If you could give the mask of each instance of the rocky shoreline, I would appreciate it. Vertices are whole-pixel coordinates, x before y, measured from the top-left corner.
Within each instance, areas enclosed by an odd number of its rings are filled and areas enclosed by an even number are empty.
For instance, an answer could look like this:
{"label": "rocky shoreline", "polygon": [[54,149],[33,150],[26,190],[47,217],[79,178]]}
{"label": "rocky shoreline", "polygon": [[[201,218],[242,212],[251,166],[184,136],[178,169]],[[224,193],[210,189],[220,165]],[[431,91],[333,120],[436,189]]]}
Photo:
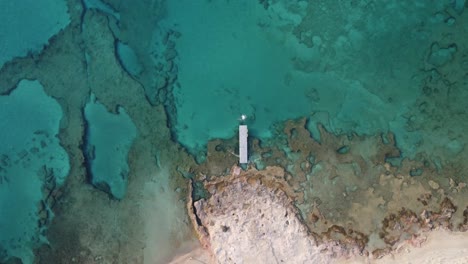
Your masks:
{"label": "rocky shoreline", "polygon": [[[281,263],[281,259],[290,263],[312,262],[317,263],[327,263],[361,258],[371,262],[399,252],[404,247],[421,247],[431,232],[438,230],[453,232],[467,230],[468,217],[466,183],[456,182],[445,173],[439,173],[429,164],[425,164],[423,176],[412,176],[410,172],[421,167],[421,160],[403,160],[399,167],[386,162],[389,156],[398,156],[399,152],[391,136],[387,142],[378,137],[358,137],[334,136],[321,128],[321,142],[314,141],[304,128],[305,120],[288,121],[284,127],[285,139],[292,152],[280,151],[273,143],[261,145],[254,141],[254,152],[267,154],[262,167],[252,162],[245,170],[235,165],[231,167],[229,173],[223,173],[224,162],[232,162],[229,154],[236,145],[230,145],[230,141],[216,140],[208,144],[207,164],[193,171],[197,175],[191,183],[187,205],[189,214],[202,246],[210,252],[212,263]],[[194,182],[203,187],[204,197],[195,197]],[[210,161],[217,165],[210,168]],[[347,146],[347,151],[338,151]]]}
{"label": "rocky shoreline", "polygon": [[[415,213],[404,208],[396,214],[391,213],[383,221],[382,239],[389,246],[369,252],[368,247],[369,237],[362,233],[333,224],[326,232],[317,233],[309,229],[294,204],[284,179],[284,171],[278,167],[268,167],[262,171],[258,171],[254,168],[244,171],[235,166],[231,169],[231,175],[204,183],[211,197],[195,201],[189,198],[187,203],[192,222],[203,247],[209,251],[212,263],[301,263],[305,262],[322,263],[330,263],[338,261],[351,261],[357,257],[370,261],[379,259],[387,255],[400,252],[402,247],[408,246],[420,248],[426,240],[429,231],[436,229],[450,230],[450,218],[456,209],[448,198],[444,199],[438,212],[423,211],[419,216]],[[402,234],[411,235],[401,239]]]}

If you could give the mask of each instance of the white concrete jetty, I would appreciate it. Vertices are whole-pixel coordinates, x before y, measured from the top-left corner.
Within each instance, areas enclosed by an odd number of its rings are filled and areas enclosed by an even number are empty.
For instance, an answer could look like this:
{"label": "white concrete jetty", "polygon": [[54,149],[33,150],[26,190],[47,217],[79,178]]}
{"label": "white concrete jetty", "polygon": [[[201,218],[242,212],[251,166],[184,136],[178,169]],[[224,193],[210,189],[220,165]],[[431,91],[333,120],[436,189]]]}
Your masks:
{"label": "white concrete jetty", "polygon": [[239,128],[239,163],[242,164],[248,163],[248,139],[247,141],[248,135],[248,130],[247,125],[240,125]]}

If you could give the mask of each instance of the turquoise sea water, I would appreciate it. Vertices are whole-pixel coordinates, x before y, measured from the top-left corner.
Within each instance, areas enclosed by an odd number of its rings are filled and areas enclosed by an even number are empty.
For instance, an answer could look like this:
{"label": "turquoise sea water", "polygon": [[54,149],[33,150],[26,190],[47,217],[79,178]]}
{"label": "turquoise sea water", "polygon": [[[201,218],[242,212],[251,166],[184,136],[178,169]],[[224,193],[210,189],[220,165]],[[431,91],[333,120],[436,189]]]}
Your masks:
{"label": "turquoise sea water", "polygon": [[[0,102],[2,109],[0,116],[2,132],[0,183],[0,205],[2,217],[0,223],[0,238],[3,254],[19,257],[26,263],[31,263],[34,258],[31,246],[48,240],[40,231],[46,226],[38,226],[39,219],[38,208],[42,202],[43,196],[42,190],[48,182],[53,182],[54,186],[63,184],[69,171],[69,159],[67,154],[60,144],[59,140],[55,136],[59,129],[59,123],[62,116],[62,111],[56,101],[45,94],[40,83],[36,81],[22,81],[15,90],[7,96],[2,96]],[[43,204],[44,210],[49,214],[53,214],[49,205]]]}
{"label": "turquoise sea water", "polygon": [[[182,189],[167,187],[172,177],[183,177],[167,172],[169,164],[178,161],[161,149],[176,142],[202,163],[210,139],[235,137],[240,116],[246,114],[251,136],[262,140],[275,139],[279,122],[304,117],[308,118],[308,128],[315,139],[320,140],[317,128],[319,123],[335,135],[346,134],[371,135],[392,132],[404,159],[425,155],[441,169],[446,165],[462,161],[467,154],[468,54],[468,16],[464,0],[369,1],[205,0],[86,0],[0,1],[0,133],[0,263],[19,259],[24,263],[34,263],[34,251],[46,244],[56,250],[46,256],[60,256],[56,240],[48,241],[47,230],[58,236],[56,217],[68,222],[80,207],[90,214],[101,212],[105,221],[112,219],[118,228],[135,235],[140,231],[157,236],[145,214],[139,218],[132,218],[128,208],[144,210],[147,195],[155,201],[153,218],[168,225],[184,223],[185,207],[163,205],[176,199]],[[161,245],[169,241],[189,241],[187,233],[168,232],[162,232],[158,238],[141,237],[142,244],[157,241],[151,246],[165,248],[152,254],[144,263],[162,263],[174,248]],[[100,246],[87,245],[83,247],[96,255],[109,253],[98,239],[85,235],[70,239],[81,245],[92,241]],[[54,213],[55,193],[63,186],[65,190],[61,209]],[[124,240],[113,225],[109,230]],[[76,217],[82,224],[88,215]],[[140,194],[149,187],[152,195]],[[121,255],[115,263],[125,263]],[[185,164],[170,164],[181,168]]]}
{"label": "turquoise sea water", "polygon": [[[312,122],[322,122],[328,130],[338,133],[354,132],[362,135],[390,131],[396,134],[399,146],[407,156],[414,156],[423,140],[432,140],[431,136],[422,132],[409,133],[405,127],[407,121],[404,116],[415,103],[421,92],[421,84],[428,74],[421,70],[428,55],[428,50],[434,42],[433,29],[447,22],[448,16],[439,12],[450,5],[450,1],[428,5],[423,1],[380,3],[376,2],[364,3],[298,1],[294,2],[266,1],[263,6],[255,1],[170,1],[167,6],[167,16],[162,23],[166,28],[174,27],[182,36],[176,42],[179,87],[174,89],[177,113],[175,132],[179,141],[190,150],[202,149],[208,139],[217,137],[226,138],[233,136],[235,127],[241,114],[246,114],[250,120],[251,134],[261,138],[271,137],[271,125],[277,122],[301,116],[311,117]],[[440,52],[443,65],[448,61],[450,54],[444,55]]]}

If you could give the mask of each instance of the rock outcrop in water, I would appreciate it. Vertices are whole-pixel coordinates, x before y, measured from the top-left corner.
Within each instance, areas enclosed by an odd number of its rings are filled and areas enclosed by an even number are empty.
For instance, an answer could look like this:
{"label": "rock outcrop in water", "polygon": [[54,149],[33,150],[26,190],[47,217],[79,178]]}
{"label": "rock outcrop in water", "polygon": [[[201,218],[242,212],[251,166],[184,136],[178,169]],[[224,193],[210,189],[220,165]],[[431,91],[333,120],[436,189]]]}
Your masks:
{"label": "rock outcrop in water", "polygon": [[[448,168],[440,175],[434,165],[427,161],[403,159],[400,166],[394,166],[387,162],[392,157],[398,158],[399,152],[391,135],[362,137],[354,135],[334,136],[320,126],[321,142],[313,140],[305,127],[306,119],[285,122],[283,131],[279,131],[276,139],[260,144],[254,139],[252,150],[259,158],[245,171],[235,165],[228,174],[220,168],[229,166],[235,145],[231,140],[214,140],[208,144],[207,163],[194,170],[196,175],[194,186],[203,185],[208,195],[194,202],[190,200],[188,204],[194,226],[204,247],[210,249],[215,263],[268,263],[287,258],[289,263],[298,263],[316,261],[320,263],[336,262],[340,258],[357,257],[374,260],[407,247],[421,246],[426,240],[427,232],[438,229],[457,231],[466,231],[466,185],[447,176],[451,174]],[[417,168],[423,168],[420,176],[411,176],[411,171]],[[305,247],[297,253],[294,248]],[[280,148],[286,144],[289,148]]]}
{"label": "rock outcrop in water", "polygon": [[269,167],[261,174],[256,174],[256,170],[240,173],[240,168],[234,167],[232,176],[207,184],[206,187],[211,195],[209,199],[196,201],[194,205],[199,220],[205,232],[199,233],[202,237],[206,247],[210,247],[217,263],[280,263],[284,262],[295,263],[319,263],[329,262],[331,255],[324,255],[319,253],[327,247],[325,245],[318,246],[315,237],[309,233],[306,226],[301,222],[298,210],[293,206],[291,198],[280,188],[284,183],[284,171],[278,167]]}
{"label": "rock outcrop in water", "polygon": [[320,235],[309,230],[300,215],[299,211],[294,205],[294,200],[290,197],[296,197],[294,191],[285,180],[285,171],[279,167],[268,167],[264,170],[258,171],[254,168],[244,171],[234,165],[231,176],[206,182],[205,186],[211,197],[194,202],[189,201],[189,211],[193,212],[192,219],[204,247],[210,249],[213,255],[213,261],[217,263],[323,263],[329,263],[340,258],[363,254],[364,245],[367,240],[366,236],[347,234],[344,228],[334,225],[326,232]]}

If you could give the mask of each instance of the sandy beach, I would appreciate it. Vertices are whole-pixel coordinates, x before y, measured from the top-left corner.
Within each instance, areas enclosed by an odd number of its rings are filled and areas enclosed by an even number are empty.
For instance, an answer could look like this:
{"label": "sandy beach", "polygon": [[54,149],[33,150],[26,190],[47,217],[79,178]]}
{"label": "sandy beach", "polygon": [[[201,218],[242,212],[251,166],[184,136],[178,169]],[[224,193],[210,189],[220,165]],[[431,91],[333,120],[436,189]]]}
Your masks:
{"label": "sandy beach", "polygon": [[[419,248],[408,245],[402,245],[397,252],[391,254],[386,256],[381,259],[375,260],[359,258],[344,260],[337,260],[337,263],[347,264],[368,263],[391,264],[391,263],[412,264],[459,264],[468,263],[468,233],[455,232],[449,232],[441,230],[437,230],[427,234],[427,240]],[[199,246],[186,253],[176,256],[169,264],[183,264],[210,263],[210,253]]]}

